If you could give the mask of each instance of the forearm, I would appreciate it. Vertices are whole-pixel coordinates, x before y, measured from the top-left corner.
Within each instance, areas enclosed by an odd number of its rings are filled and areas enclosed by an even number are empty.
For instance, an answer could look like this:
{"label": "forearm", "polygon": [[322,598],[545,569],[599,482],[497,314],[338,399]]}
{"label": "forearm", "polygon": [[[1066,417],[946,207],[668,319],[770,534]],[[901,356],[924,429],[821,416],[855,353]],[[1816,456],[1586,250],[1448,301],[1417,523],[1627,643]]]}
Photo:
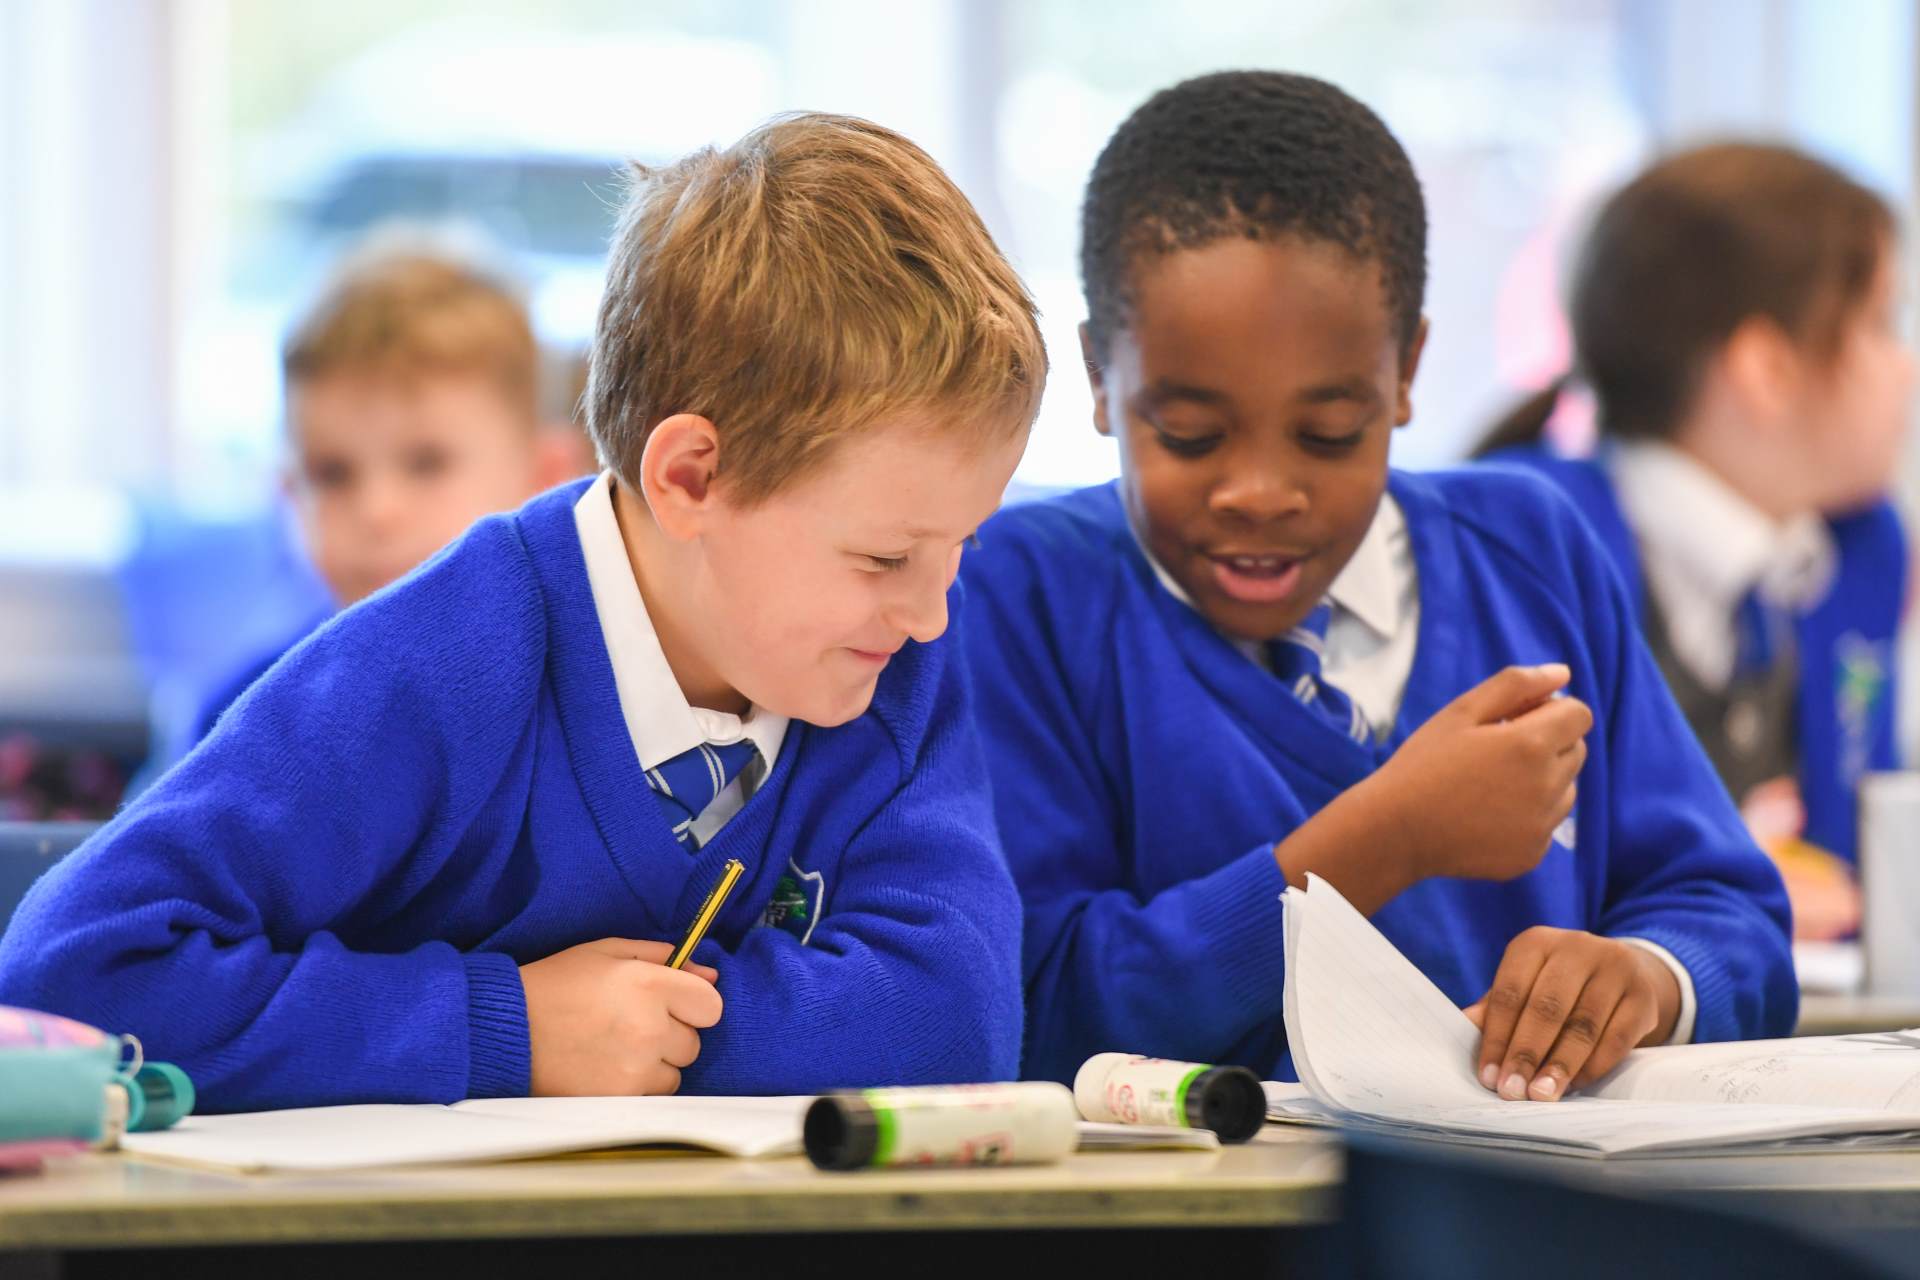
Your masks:
{"label": "forearm", "polygon": [[265,937],[217,939],[204,929],[176,928],[164,947],[140,921],[105,919],[70,929],[42,916],[11,932],[0,954],[0,998],[65,1014],[110,1030],[137,1034],[150,1055],[179,1063],[193,1077],[207,1112],[370,1102],[453,1102],[469,1096],[525,1093],[527,1058],[524,1006],[513,965],[506,956],[464,956],[445,944],[429,944],[398,955],[352,952],[330,934],[313,934],[294,952],[274,951]]}
{"label": "forearm", "polygon": [[1279,897],[1285,885],[1268,845],[1244,851],[1205,875],[1183,882],[1143,901],[1123,890],[1088,891],[1073,898],[1028,904],[1028,1075],[1067,1080],[1090,1053],[1114,1050],[1216,1062],[1258,1029],[1278,1026],[1284,982],[1284,932]]}
{"label": "forearm", "polygon": [[1288,885],[1305,888],[1307,873],[1314,873],[1336,887],[1356,909],[1368,917],[1420,878],[1415,865],[1413,831],[1394,806],[1380,796],[1372,778],[1344,791],[1274,847],[1273,854]]}

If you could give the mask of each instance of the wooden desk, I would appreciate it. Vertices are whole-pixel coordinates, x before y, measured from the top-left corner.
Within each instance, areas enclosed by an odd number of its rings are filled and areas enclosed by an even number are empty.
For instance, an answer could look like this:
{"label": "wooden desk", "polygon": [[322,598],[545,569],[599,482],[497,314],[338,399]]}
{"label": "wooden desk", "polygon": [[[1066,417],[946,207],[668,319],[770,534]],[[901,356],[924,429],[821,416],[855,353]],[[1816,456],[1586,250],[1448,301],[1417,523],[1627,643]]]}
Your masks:
{"label": "wooden desk", "polygon": [[[80,1250],[164,1248],[170,1251],[214,1249],[214,1270],[222,1258],[240,1259],[246,1246],[638,1238],[693,1237],[710,1262],[716,1249],[755,1250],[766,1267],[767,1236],[872,1235],[859,1256],[877,1263],[887,1254],[880,1241],[887,1233],[931,1234],[991,1253],[995,1236],[1021,1237],[1083,1229],[1271,1234],[1274,1229],[1327,1223],[1335,1211],[1343,1158],[1337,1142],[1324,1134],[1276,1127],[1252,1144],[1209,1152],[1096,1153],[1046,1167],[823,1174],[799,1159],[748,1161],[686,1156],[580,1159],[323,1175],[229,1175],[112,1156],[91,1156],[51,1166],[43,1174],[0,1180],[0,1250],[39,1250],[41,1258]],[[122,1276],[128,1263],[121,1253],[110,1264]]]}
{"label": "wooden desk", "polygon": [[[778,1270],[788,1275],[833,1274],[925,1274],[931,1260],[973,1267],[1033,1264],[1048,1256],[1104,1265],[1116,1276],[1152,1257],[1160,1270],[1205,1248],[1218,1274],[1297,1266],[1297,1242],[1321,1235],[1336,1213],[1343,1159],[1339,1144],[1323,1132],[1270,1125],[1253,1143],[1216,1152],[1102,1153],[1039,1168],[822,1174],[797,1159],[754,1162],[698,1157],[587,1159],[324,1175],[233,1176],[110,1156],[90,1156],[0,1183],[0,1274],[38,1265],[40,1275],[128,1274],[152,1262],[180,1274],[338,1275],[382,1265],[485,1267],[571,1275],[632,1273],[636,1258],[698,1266],[706,1278]],[[1470,1157],[1538,1177],[1653,1199],[1684,1198],[1786,1221],[1820,1232],[1874,1233],[1903,1247],[1920,1236],[1920,1156],[1856,1153],[1607,1162],[1520,1153],[1475,1152]]]}
{"label": "wooden desk", "polygon": [[1890,996],[1803,994],[1795,1035],[1830,1035],[1907,1029],[1920,1025],[1920,999]]}

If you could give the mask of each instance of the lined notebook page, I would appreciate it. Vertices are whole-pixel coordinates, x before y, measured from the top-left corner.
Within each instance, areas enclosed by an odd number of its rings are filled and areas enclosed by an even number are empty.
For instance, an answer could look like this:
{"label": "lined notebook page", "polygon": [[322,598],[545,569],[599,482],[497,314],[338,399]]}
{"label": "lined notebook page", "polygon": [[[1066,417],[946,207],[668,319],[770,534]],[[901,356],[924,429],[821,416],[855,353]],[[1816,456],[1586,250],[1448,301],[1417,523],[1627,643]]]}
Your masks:
{"label": "lined notebook page", "polygon": [[1409,1108],[1426,1109],[1484,1103],[1490,1096],[1472,1075],[1479,1034],[1469,1019],[1326,881],[1310,873],[1308,890],[1289,889],[1285,896],[1286,974],[1283,1005],[1289,1044],[1302,1079],[1319,1098],[1350,1111],[1396,1115]]}

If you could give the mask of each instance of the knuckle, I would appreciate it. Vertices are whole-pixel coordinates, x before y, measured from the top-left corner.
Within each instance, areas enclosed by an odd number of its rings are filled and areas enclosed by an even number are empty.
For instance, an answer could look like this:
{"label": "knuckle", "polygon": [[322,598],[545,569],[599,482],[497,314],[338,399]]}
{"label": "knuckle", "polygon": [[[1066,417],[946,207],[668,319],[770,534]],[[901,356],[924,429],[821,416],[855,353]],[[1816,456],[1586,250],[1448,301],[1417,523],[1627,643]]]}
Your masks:
{"label": "knuckle", "polygon": [[1528,1004],[1529,1012],[1539,1019],[1553,1025],[1560,1025],[1567,1013],[1566,1002],[1562,997],[1550,992],[1534,994]]}
{"label": "knuckle", "polygon": [[1540,1055],[1534,1050],[1522,1047],[1510,1050],[1509,1059],[1511,1067],[1529,1076],[1537,1074]]}
{"label": "knuckle", "polygon": [[1574,1043],[1585,1045],[1593,1045],[1600,1035],[1600,1026],[1592,1016],[1585,1011],[1577,1010],[1569,1016],[1562,1029],[1562,1036]]}
{"label": "knuckle", "polygon": [[1488,1006],[1492,1009],[1509,1014],[1517,1013],[1525,1007],[1525,998],[1517,987],[1502,985],[1494,988],[1487,997]]}

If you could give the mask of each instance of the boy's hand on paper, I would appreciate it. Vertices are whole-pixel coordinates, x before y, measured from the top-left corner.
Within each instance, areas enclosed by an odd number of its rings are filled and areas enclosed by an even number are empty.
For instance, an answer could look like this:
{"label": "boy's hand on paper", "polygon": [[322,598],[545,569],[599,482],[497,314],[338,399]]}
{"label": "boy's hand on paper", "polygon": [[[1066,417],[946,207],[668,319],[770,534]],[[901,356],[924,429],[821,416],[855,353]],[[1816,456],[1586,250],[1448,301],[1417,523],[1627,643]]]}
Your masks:
{"label": "boy's hand on paper", "polygon": [[1531,667],[1509,667],[1456,698],[1410,736],[1366,786],[1375,786],[1374,805],[1384,804],[1408,859],[1408,883],[1436,876],[1505,881],[1532,871],[1546,854],[1553,831],[1574,809],[1577,777],[1586,758],[1585,736],[1594,723],[1590,709],[1576,698],[1555,696],[1572,675],[1562,663]]}
{"label": "boy's hand on paper", "polygon": [[1488,993],[1464,1012],[1483,1032],[1475,1069],[1483,1085],[1508,1100],[1555,1101],[1607,1074],[1638,1044],[1665,1042],[1678,1018],[1681,990],[1671,970],[1655,954],[1626,942],[1579,931],[1537,926],[1522,933],[1508,946]]}
{"label": "boy's hand on paper", "polygon": [[535,1095],[607,1096],[675,1093],[682,1069],[694,1062],[700,1051],[699,1029],[713,1026],[721,1016],[722,1000],[715,986],[717,970],[691,962],[678,971],[665,967],[674,947],[669,943],[608,938],[581,944],[519,968],[525,992],[531,1054],[531,1092]]}

